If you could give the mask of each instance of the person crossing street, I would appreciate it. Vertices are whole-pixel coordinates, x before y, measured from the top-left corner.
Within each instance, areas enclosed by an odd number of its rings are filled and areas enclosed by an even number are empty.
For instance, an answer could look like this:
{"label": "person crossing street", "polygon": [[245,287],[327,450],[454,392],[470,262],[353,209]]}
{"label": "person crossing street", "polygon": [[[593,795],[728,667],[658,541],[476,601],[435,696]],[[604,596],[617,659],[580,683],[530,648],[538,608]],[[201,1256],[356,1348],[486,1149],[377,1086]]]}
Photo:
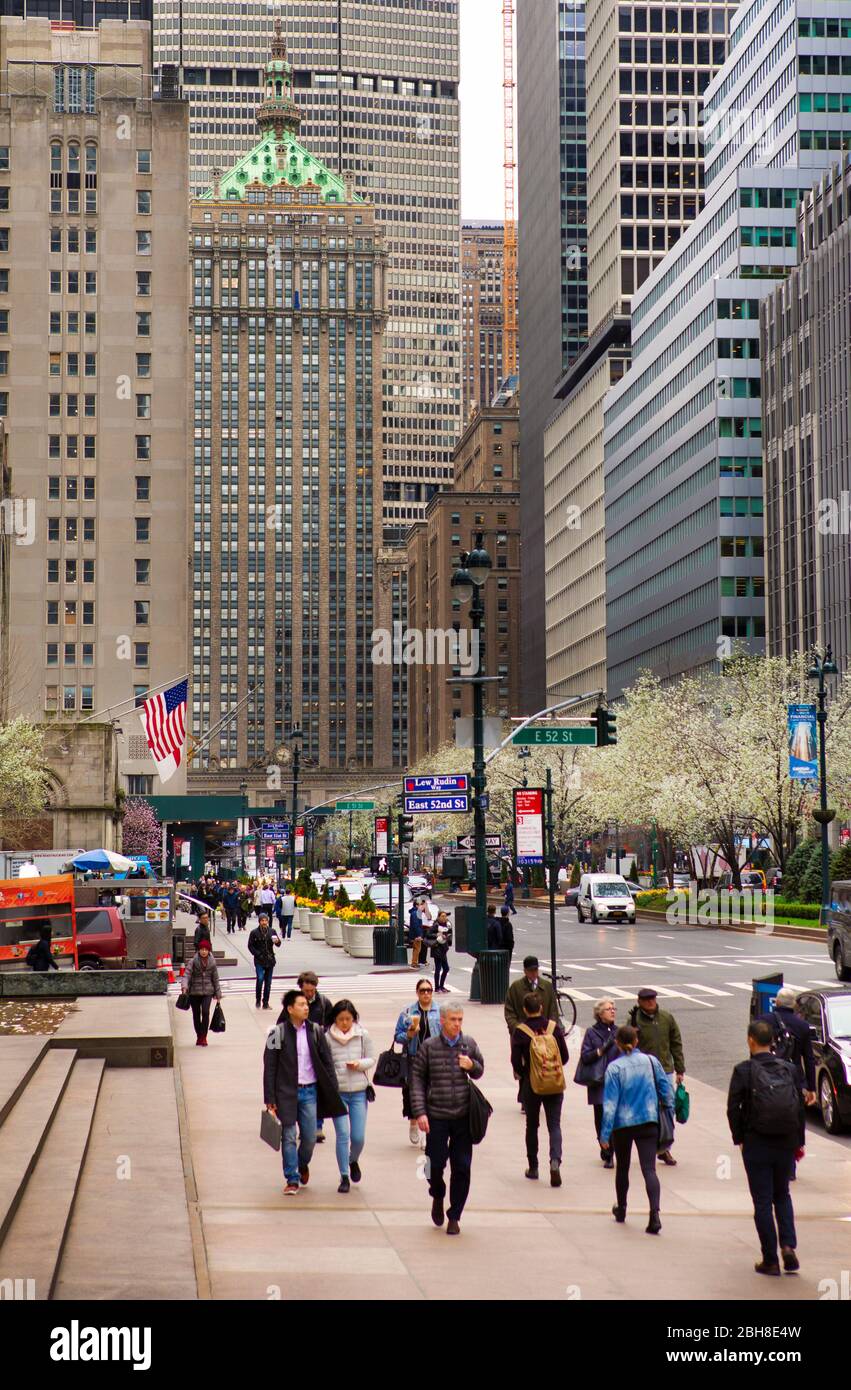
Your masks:
{"label": "person crossing street", "polygon": [[248,948],[254,960],[256,975],[256,1008],[261,1008],[261,991],[263,1008],[269,1010],[272,979],[276,962],[274,946],[281,946],[280,937],[272,930],[267,913],[261,913],[257,927],[252,930],[247,941]]}
{"label": "person crossing street", "polygon": [[[628,1023],[638,1032],[638,1047],[642,1053],[657,1058],[674,1090],[683,1082],[685,1071],[684,1056],[680,1029],[672,1013],[659,1009],[657,990],[648,987],[638,990],[637,1003],[629,1012]],[[657,1155],[666,1166],[676,1166],[677,1162],[669,1151],[671,1147],[667,1146]]]}

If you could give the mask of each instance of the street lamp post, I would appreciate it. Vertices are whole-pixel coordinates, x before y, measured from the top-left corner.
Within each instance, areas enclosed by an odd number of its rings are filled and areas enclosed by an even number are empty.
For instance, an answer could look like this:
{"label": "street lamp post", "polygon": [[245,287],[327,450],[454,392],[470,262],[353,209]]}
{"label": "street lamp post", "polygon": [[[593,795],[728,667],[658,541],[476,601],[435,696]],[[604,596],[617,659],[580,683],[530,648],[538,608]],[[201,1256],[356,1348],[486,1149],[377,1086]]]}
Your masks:
{"label": "street lamp post", "polygon": [[301,742],[303,738],[303,732],[299,726],[294,726],[289,736],[294,745],[293,772],[293,793],[290,842],[290,869],[291,881],[295,883],[296,873],[296,860],[295,837],[298,808],[298,781],[300,765]]}
{"label": "street lamp post", "polygon": [[838,668],[832,657],[832,649],[829,643],[822,658],[816,656],[813,665],[807,672],[808,678],[818,681],[817,697],[818,701],[817,719],[819,730],[819,760],[820,806],[813,813],[814,819],[821,825],[821,836],[822,908],[830,907],[830,876],[828,827],[837,812],[827,806],[826,758],[826,696],[825,677],[838,674]]}
{"label": "street lamp post", "polygon": [[[454,570],[451,581],[451,595],[462,602],[471,601],[470,616],[475,648],[475,674],[465,680],[473,686],[473,795],[475,862],[475,894],[477,923],[483,935],[486,917],[487,895],[487,866],[485,842],[485,799],[486,789],[484,743],[484,684],[489,678],[484,675],[480,635],[484,609],[483,589],[492,568],[492,560],[483,546],[483,534],[478,532],[474,549],[461,555],[459,566]],[[471,998],[478,998],[478,957],[471,982]]]}

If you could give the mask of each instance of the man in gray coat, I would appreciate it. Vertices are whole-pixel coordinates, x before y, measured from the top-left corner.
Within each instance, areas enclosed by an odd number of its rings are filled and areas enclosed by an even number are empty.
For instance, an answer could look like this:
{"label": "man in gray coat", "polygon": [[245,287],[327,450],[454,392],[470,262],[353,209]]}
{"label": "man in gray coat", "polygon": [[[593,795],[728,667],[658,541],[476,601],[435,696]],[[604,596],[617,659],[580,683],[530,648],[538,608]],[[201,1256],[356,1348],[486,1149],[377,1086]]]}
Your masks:
{"label": "man in gray coat", "polygon": [[469,1122],[470,1100],[469,1080],[481,1077],[484,1070],[483,1058],[475,1040],[462,1032],[463,1008],[455,1001],[446,1001],[440,1008],[441,1031],[423,1042],[414,1057],[410,1085],[411,1114],[425,1135],[433,1222],[438,1228],[443,1225],[446,1188],[443,1174],[448,1160],[450,1167],[450,1185],[447,1234],[460,1234],[460,1219],[469,1193],[473,1146]]}

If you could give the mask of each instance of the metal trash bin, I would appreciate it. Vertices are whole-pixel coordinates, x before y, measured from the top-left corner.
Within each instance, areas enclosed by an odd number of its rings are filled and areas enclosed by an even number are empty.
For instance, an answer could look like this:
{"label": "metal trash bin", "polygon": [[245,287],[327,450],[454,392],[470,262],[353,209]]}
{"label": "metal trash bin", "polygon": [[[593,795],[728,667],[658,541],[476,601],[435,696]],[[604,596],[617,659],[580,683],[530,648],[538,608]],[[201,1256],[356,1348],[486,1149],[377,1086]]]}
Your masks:
{"label": "metal trash bin", "polygon": [[482,1004],[503,1004],[508,990],[509,982],[509,953],[505,951],[487,951],[479,953],[478,960]]}
{"label": "metal trash bin", "polygon": [[394,965],[396,930],[391,926],[379,926],[373,928],[373,963],[377,965]]}

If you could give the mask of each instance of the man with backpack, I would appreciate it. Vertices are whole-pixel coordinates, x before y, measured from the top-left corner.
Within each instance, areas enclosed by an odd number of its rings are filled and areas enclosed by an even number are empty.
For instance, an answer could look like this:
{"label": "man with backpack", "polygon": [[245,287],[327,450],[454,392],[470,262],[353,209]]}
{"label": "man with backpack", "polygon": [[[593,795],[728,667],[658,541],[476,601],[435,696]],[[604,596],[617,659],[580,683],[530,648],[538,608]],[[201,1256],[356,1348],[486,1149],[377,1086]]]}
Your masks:
{"label": "man with backpack", "polygon": [[809,1026],[795,1011],[797,992],[787,985],[779,990],[775,999],[774,1011],[763,1017],[771,1024],[774,1034],[773,1050],[775,1055],[788,1061],[803,1071],[807,1104],[813,1104],[815,1100],[816,1081],[815,1060]]}
{"label": "man with backpack", "polygon": [[779,1276],[778,1238],[784,1271],[795,1274],[799,1268],[793,1206],[789,1188],[797,1150],[803,1145],[805,1120],[803,1077],[800,1067],[773,1054],[774,1028],[765,1018],[750,1022],[747,1035],[750,1058],[734,1067],[728,1095],[727,1114],[734,1145],[740,1146],[754,1208],[754,1219],[763,1255],[754,1270],[762,1275]]}
{"label": "man with backpack", "polygon": [[511,1061],[513,1070],[520,1079],[520,1098],[526,1117],[526,1145],[528,1166],[524,1175],[529,1179],[538,1180],[538,1144],[540,1112],[543,1105],[549,1135],[550,1181],[552,1187],[561,1187],[560,1169],[562,1157],[561,1112],[565,1087],[564,1066],[568,1060],[568,1051],[563,1030],[559,1024],[545,1017],[543,996],[536,991],[525,995],[522,1002],[523,1020],[513,1030],[511,1042]]}

